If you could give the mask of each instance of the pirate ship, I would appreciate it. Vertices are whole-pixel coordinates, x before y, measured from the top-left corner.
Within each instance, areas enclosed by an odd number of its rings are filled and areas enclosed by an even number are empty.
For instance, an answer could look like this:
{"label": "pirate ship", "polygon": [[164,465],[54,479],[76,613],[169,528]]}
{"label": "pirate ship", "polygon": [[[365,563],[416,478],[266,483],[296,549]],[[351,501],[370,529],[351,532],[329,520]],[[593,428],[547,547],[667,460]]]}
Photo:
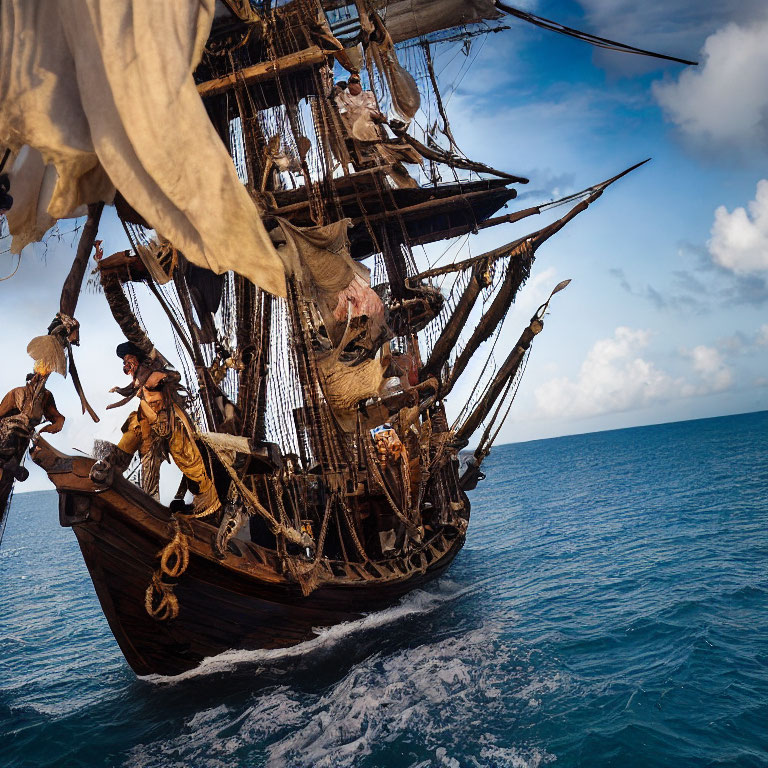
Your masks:
{"label": "pirate ship", "polygon": [[[119,15],[109,3],[90,0],[36,15],[37,4],[10,0],[2,5],[2,43],[7,53],[24,32],[28,48],[9,58],[0,135],[13,156],[5,189],[17,198],[5,207],[16,251],[41,236],[57,217],[88,214],[53,327],[30,348],[42,380],[66,358],[85,410],[93,415],[74,368],[75,310],[105,203],[114,205],[132,247],[97,261],[95,272],[110,311],[138,360],[169,370],[142,321],[133,286],[146,284],[174,331],[182,365],[177,427],[195,442],[220,503],[201,508],[186,505],[187,477],[170,507],[157,501],[157,464],[169,447],[159,431],[126,477],[114,446],[95,446],[93,457],[64,455],[33,430],[43,417],[27,418],[2,473],[5,492],[19,478],[19,439],[59,491],[61,525],[73,528],[107,620],[127,661],[138,674],[177,674],[228,648],[275,648],[303,642],[320,628],[381,608],[445,571],[464,543],[470,512],[468,493],[483,477],[481,467],[510,409],[533,339],[541,331],[549,300],[539,308],[513,345],[498,345],[508,311],[529,275],[538,248],[631,169],[560,200],[501,214],[526,179],[470,160],[457,147],[438,85],[433,53],[443,44],[470,46],[475,36],[504,28],[504,19],[519,18],[609,48],[638,51],[487,0],[465,3],[424,0],[294,0],[283,4],[242,0],[158,4],[134,0]],[[527,218],[560,206],[566,212],[542,228],[481,254],[434,266],[417,261],[413,248]],[[445,401],[463,376],[473,383],[457,417],[449,420]],[[473,453],[462,466],[459,453],[479,433]],[[48,57],[41,75],[34,49]]]}

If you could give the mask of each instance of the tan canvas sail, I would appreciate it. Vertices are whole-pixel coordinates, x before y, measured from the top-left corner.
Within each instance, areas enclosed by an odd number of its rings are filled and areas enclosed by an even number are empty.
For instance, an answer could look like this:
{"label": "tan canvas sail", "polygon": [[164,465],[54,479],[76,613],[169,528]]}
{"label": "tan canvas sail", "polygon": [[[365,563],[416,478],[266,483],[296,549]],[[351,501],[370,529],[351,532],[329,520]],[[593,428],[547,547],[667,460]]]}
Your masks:
{"label": "tan canvas sail", "polygon": [[390,35],[395,43],[434,32],[459,26],[497,19],[502,16],[496,8],[493,0],[396,0],[386,3],[376,3],[382,7],[381,14]]}
{"label": "tan canvas sail", "polygon": [[[36,167],[37,193],[29,190],[9,219],[15,250],[40,237],[47,217],[54,219],[75,215],[83,204],[112,199],[115,187],[157,232],[175,244],[191,262],[219,273],[233,269],[269,292],[285,295],[283,268],[263,228],[257,207],[237,177],[230,158],[206,114],[191,75],[210,31],[214,0],[161,3],[145,0],[116,3],[105,0],[6,0],[0,10],[0,144],[19,152],[25,144],[41,153],[43,164],[30,152],[26,163],[13,168],[11,182],[24,170],[26,185],[34,187],[30,171]],[[46,165],[55,167],[55,185]]]}

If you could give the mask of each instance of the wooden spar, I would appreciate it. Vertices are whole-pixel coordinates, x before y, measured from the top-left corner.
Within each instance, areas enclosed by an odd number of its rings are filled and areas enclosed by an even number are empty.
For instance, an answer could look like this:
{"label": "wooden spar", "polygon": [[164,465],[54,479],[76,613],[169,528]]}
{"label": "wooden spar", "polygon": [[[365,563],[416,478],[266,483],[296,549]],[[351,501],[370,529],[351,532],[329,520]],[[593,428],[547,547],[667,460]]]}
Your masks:
{"label": "wooden spar", "polygon": [[424,280],[437,276],[462,271],[471,267],[475,264],[480,263],[487,262],[491,264],[495,261],[510,254],[515,248],[528,239],[533,235],[527,235],[478,256],[467,259],[440,267],[436,267],[416,275],[408,279],[409,284],[415,285]]}
{"label": "wooden spar", "polygon": [[333,55],[333,51],[325,51],[317,46],[311,46],[303,50],[283,56],[273,61],[261,62],[245,68],[239,71],[198,84],[197,89],[202,98],[218,95],[234,88],[236,83],[250,85],[273,79],[277,76],[324,63],[329,55]]}
{"label": "wooden spar", "polygon": [[[571,209],[562,217],[546,227],[506,245],[465,261],[427,271],[409,279],[412,284],[429,277],[472,267],[473,276],[454,312],[441,333],[424,368],[426,374],[437,376],[452,352],[480,292],[473,278],[499,259],[514,255],[515,251],[525,245],[529,253],[528,264],[532,263],[537,248],[600,197],[606,187],[649,160],[644,160],[596,186],[594,192]],[[511,281],[506,279],[488,311],[483,315],[470,340],[457,359],[456,364],[443,392],[443,397],[451,389],[473,355],[503,319],[520,286],[527,275],[524,268],[521,273],[514,269]]]}
{"label": "wooden spar", "polygon": [[[507,223],[514,223],[530,216],[540,214],[544,208],[537,206],[531,208],[487,219],[476,224],[473,233],[475,234],[481,230]],[[467,234],[467,229],[465,225],[464,227],[456,227],[450,230],[446,230],[442,239],[449,239]]]}
{"label": "wooden spar", "polygon": [[[443,274],[461,268],[472,267],[472,275],[469,283],[457,305],[456,309],[441,333],[423,369],[427,375],[437,375],[450,356],[473,308],[482,288],[487,282],[481,283],[481,276],[493,262],[501,258],[514,254],[515,250],[527,243],[531,261],[536,249],[541,243],[565,225],[565,219],[569,220],[587,207],[589,202],[583,201],[560,220],[544,230],[536,232],[474,258],[445,267],[427,271],[409,279],[411,283],[439,274]],[[490,317],[487,323],[482,322],[493,312],[492,319],[507,302],[511,303],[517,288],[513,282],[508,287],[505,280],[501,293],[502,297],[498,305],[495,299],[488,313],[484,315],[473,337],[478,346],[492,331]],[[456,377],[452,376],[448,384],[448,391],[454,385]],[[475,350],[468,353],[464,366]],[[548,230],[553,230],[544,236],[541,234]],[[564,222],[555,229],[560,222]],[[462,354],[468,350],[468,346]]]}
{"label": "wooden spar", "polygon": [[[483,460],[489,453],[509,413],[516,394],[516,390],[508,400],[505,413],[499,421],[499,414],[515,382],[515,375],[508,379],[507,384],[498,400],[498,404],[483,433],[474,452],[475,468],[479,467]],[[570,278],[560,282],[552,291],[546,302],[540,306],[536,313],[536,317],[542,319],[548,308],[553,296],[568,286],[571,282]]]}
{"label": "wooden spar", "polygon": [[266,423],[267,409],[267,378],[269,370],[268,352],[270,347],[271,338],[273,297],[268,292],[261,291],[261,310],[258,359],[257,365],[258,381],[258,392],[255,427],[253,435],[257,441],[265,441],[267,437],[267,427]]}
{"label": "wooden spar", "polygon": [[[87,219],[80,237],[75,257],[72,266],[62,287],[59,314],[74,317],[82,284],[90,256],[97,234],[104,205],[102,201],[88,205]],[[81,403],[83,413],[88,413],[94,422],[99,422],[100,419],[88,402],[75,364],[71,345],[67,342],[69,354],[69,370],[71,374],[73,383]]]}
{"label": "wooden spar", "polygon": [[[533,260],[536,249],[577,215],[583,211],[602,194],[604,188],[600,188],[588,198],[572,208],[566,215],[549,226],[500,248],[496,249],[471,260],[467,260],[468,264],[474,263],[473,276],[478,269],[484,270],[497,259],[513,254],[516,249],[526,244],[530,252],[529,263]],[[444,392],[450,391],[471,357],[482,342],[486,340],[496,326],[503,318],[510,305],[523,278],[517,278],[509,284],[505,281],[500,292],[489,309],[483,316],[472,337],[457,361],[462,363],[457,373],[452,373]],[[464,327],[470,312],[477,298],[476,294],[468,309],[459,316],[459,308],[463,308],[464,294],[454,314],[449,320],[435,345],[425,368],[432,375],[436,375],[449,358]],[[472,280],[464,293],[470,292]]]}
{"label": "wooden spar", "polygon": [[516,373],[535,336],[543,329],[543,323],[537,313],[531,320],[530,324],[522,333],[515,346],[509,354],[491,383],[486,392],[465,421],[456,432],[456,441],[461,445],[466,443],[471,435],[480,425],[494,404],[498,397],[506,387],[509,381]]}
{"label": "wooden spar", "polygon": [[478,224],[478,228],[509,222],[513,222],[539,213],[543,210],[581,197],[592,191],[588,196],[565,216],[548,226],[493,250],[474,257],[440,267],[436,267],[409,278],[408,283],[413,284],[434,277],[464,270],[479,262],[493,262],[498,259],[504,257],[526,240],[532,240],[536,248],[543,242],[558,231],[599,197],[606,188],[624,176],[648,162],[649,158],[632,166],[613,177],[586,189],[555,201],[504,216],[497,217]]}
{"label": "wooden spar", "polygon": [[[214,431],[218,430],[220,419],[216,419],[217,413],[212,402],[214,395],[209,386],[209,374],[202,354],[200,338],[193,313],[186,277],[181,274],[177,267],[173,275],[173,280],[186,325],[189,329],[191,338],[192,360],[197,373],[202,404],[208,420],[209,428]],[[149,283],[153,282],[150,277]]]}
{"label": "wooden spar", "polygon": [[[309,199],[308,198],[298,202],[285,205],[268,206],[267,211],[268,214],[274,214],[285,217],[289,214],[304,210],[310,207]],[[368,193],[356,191],[351,193],[338,195],[338,200],[340,204],[357,201],[361,199],[365,200],[369,197],[376,199],[381,196],[377,188],[372,188]],[[352,174],[348,174],[347,178],[357,180],[369,176],[383,176],[393,167],[390,165],[382,165],[355,172]]]}
{"label": "wooden spar", "polygon": [[[553,201],[547,202],[536,206],[511,213],[487,219],[475,225],[473,232],[507,223],[514,223],[530,216],[539,214],[549,209],[586,196],[597,189],[602,189],[641,165],[649,161],[646,159],[614,177],[605,181]],[[418,275],[411,280],[447,273],[453,271],[461,264],[467,262],[460,262],[455,265],[450,265]],[[467,227],[456,227],[442,232],[443,239],[461,236],[467,233]]]}
{"label": "wooden spar", "polygon": [[63,285],[60,300],[60,313],[70,316],[74,316],[85,273],[98,230],[99,223],[104,206],[103,201],[88,205],[87,219],[82,231],[73,263],[69,273]]}
{"label": "wooden spar", "polygon": [[[407,214],[426,212],[435,209],[446,208],[448,203],[453,201],[468,200],[472,198],[480,197],[499,190],[491,190],[485,189],[447,197],[437,198],[401,208],[360,217],[352,218],[352,225],[360,223],[364,221],[369,223],[386,219],[396,216]],[[516,195],[516,190],[507,188],[507,192],[512,194],[513,199]]]}
{"label": "wooden spar", "polygon": [[525,241],[510,254],[510,262],[507,267],[507,274],[490,307],[483,315],[469,340],[460,353],[451,369],[450,378],[441,393],[443,397],[448,394],[481,344],[488,339],[499,324],[504,318],[516,296],[518,291],[530,274],[530,269],[534,259],[534,249]]}
{"label": "wooden spar", "polygon": [[419,141],[409,134],[401,131],[394,131],[396,135],[404,140],[426,159],[445,164],[451,167],[482,173],[486,173],[507,179],[511,182],[525,184],[529,183],[529,178],[518,176],[501,171],[479,162],[459,157],[439,149],[431,148]]}
{"label": "wooden spar", "polygon": [[435,344],[429,357],[422,370],[422,379],[433,375],[438,377],[441,368],[455,347],[456,342],[467,321],[481,291],[487,284],[484,278],[485,266],[482,262],[477,262],[472,269],[469,282],[458,303],[453,314],[441,333]]}
{"label": "wooden spar", "polygon": [[621,52],[641,55],[693,66],[697,66],[698,62],[683,59],[642,49],[588,33],[563,25],[559,23],[509,6],[500,0],[496,0],[495,5],[503,12],[544,29],[578,39],[600,48]]}
{"label": "wooden spar", "polygon": [[475,408],[456,433],[457,441],[464,444],[485,418],[501,394],[501,399],[491,420],[483,434],[475,452],[476,468],[489,452],[492,443],[497,435],[506,415],[502,419],[491,439],[490,433],[497,419],[504,399],[510,390],[519,367],[534,338],[543,328],[543,318],[554,295],[567,287],[572,280],[567,279],[562,281],[553,289],[548,298],[535,312],[528,326],[523,332],[512,350]]}

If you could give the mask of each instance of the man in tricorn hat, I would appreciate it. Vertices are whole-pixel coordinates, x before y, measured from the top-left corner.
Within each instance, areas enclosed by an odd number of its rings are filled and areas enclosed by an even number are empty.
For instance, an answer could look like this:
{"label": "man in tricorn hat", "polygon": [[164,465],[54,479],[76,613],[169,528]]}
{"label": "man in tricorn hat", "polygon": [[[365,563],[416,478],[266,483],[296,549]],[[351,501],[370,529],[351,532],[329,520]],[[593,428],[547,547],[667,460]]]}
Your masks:
{"label": "man in tricorn hat", "polygon": [[132,378],[128,386],[110,390],[124,396],[123,400],[107,407],[111,408],[127,403],[136,395],[139,399],[139,409],[130,414],[122,428],[123,434],[112,463],[124,471],[137,450],[142,460],[142,484],[145,491],[151,495],[157,496],[159,489],[159,463],[168,453],[189,483],[194,495],[194,510],[196,514],[209,514],[219,509],[220,505],[215,487],[206,469],[201,453],[195,442],[189,418],[182,407],[179,392],[180,375],[164,362],[154,349],[149,355],[133,342],[124,342],[117,346],[116,353],[123,361],[123,371]]}

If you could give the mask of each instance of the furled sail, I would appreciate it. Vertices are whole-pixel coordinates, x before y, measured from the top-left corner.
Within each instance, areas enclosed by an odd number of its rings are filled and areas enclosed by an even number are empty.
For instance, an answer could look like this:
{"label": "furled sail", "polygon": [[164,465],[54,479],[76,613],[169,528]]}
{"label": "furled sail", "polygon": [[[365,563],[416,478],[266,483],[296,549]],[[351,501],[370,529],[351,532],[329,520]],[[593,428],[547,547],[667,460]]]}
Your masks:
{"label": "furled sail", "polygon": [[[114,3],[109,0],[6,0],[0,8],[0,142],[17,154],[10,175],[14,193],[16,178],[27,187],[8,218],[15,252],[40,237],[47,221],[80,214],[84,204],[113,199],[115,187],[150,225],[182,251],[191,262],[219,273],[232,269],[271,293],[285,295],[284,270],[261,222],[258,208],[238,179],[229,156],[208,117],[192,77],[210,30],[215,0],[190,0],[167,3],[139,0]],[[34,151],[22,151],[26,144]]]}
{"label": "furled sail", "polygon": [[376,6],[387,6],[380,11],[392,39],[395,43],[451,28],[500,18],[502,14],[496,8],[494,0],[394,0],[390,2],[375,3]]}

